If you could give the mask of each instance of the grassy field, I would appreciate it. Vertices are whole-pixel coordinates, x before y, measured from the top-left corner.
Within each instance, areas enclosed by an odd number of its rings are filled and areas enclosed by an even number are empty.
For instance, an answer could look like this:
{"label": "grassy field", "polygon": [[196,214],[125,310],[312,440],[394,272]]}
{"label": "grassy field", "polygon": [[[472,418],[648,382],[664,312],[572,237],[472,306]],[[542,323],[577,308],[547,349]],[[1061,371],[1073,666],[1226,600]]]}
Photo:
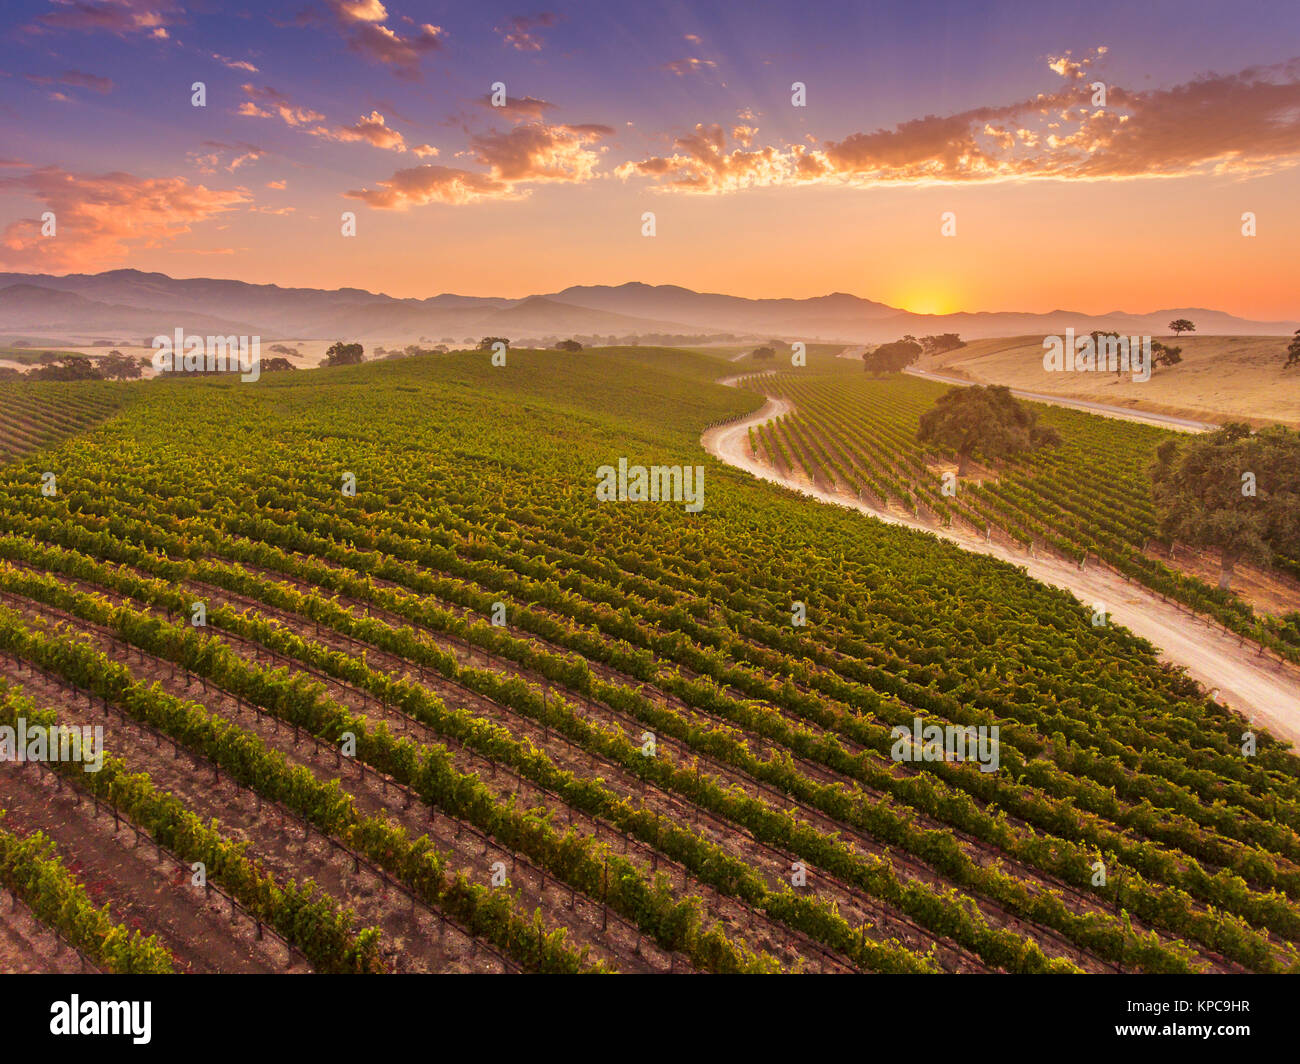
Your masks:
{"label": "grassy field", "polygon": [[1002,384],[1030,391],[1096,401],[1214,422],[1236,419],[1257,425],[1276,422],[1300,429],[1300,369],[1283,370],[1289,337],[1164,336],[1160,342],[1181,347],[1183,361],[1174,367],[1159,367],[1145,383],[1107,373],[1068,373],[1044,371],[1042,336],[1013,337],[972,341],[964,347],[924,362],[921,367],[967,378],[980,383]]}
{"label": "grassy field", "polygon": [[[1255,757],[1240,756],[1241,724],[1122,629],[1094,627],[1080,604],[1004,563],[801,499],[702,455],[702,428],[756,408],[754,395],[713,385],[719,360],[690,352],[624,347],[570,355],[512,350],[503,368],[474,353],[267,376],[253,385],[215,379],[147,383],[115,418],[0,469],[0,715],[103,726],[109,759],[99,774],[56,763],[0,774],[6,833],[42,833],[77,881],[61,886],[76,909],[78,882],[92,883],[111,923],[155,937],[94,959],[107,967],[167,963],[182,971],[513,971],[1283,971],[1300,963],[1300,761],[1264,734]],[[704,506],[596,501],[598,469],[627,462],[704,467]],[[995,771],[962,760],[901,757],[895,732],[920,723],[1001,730]],[[110,843],[117,818],[157,844],[126,850]],[[193,861],[204,862],[215,896],[189,885]],[[40,493],[45,470],[59,474],[58,495]],[[97,817],[87,793],[118,811]],[[42,775],[65,772],[57,795]]]}

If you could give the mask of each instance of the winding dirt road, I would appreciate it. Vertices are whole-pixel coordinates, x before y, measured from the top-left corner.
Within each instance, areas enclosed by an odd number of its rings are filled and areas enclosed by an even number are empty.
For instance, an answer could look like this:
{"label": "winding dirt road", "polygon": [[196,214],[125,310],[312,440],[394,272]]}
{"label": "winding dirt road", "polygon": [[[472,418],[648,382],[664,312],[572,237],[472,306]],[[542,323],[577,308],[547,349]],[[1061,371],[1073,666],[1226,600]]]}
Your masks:
{"label": "winding dirt road", "polygon": [[[700,441],[709,454],[758,478],[782,485],[824,502],[848,508],[887,523],[929,533],[969,551],[998,557],[1024,569],[1033,578],[1071,593],[1089,608],[1102,602],[1110,618],[1157,647],[1163,659],[1184,669],[1211,692],[1218,691],[1217,699],[1300,749],[1300,670],[1258,656],[1248,647],[1239,646],[1238,638],[1176,608],[1146,588],[1098,567],[1079,570],[1073,562],[1049,556],[1037,556],[954,529],[933,527],[917,519],[878,510],[852,496],[826,492],[809,483],[786,478],[750,455],[747,429],[793,411],[792,403],[769,396],[763,408],[741,420],[707,430]],[[718,383],[731,384],[738,378],[726,378]]]}
{"label": "winding dirt road", "polygon": [[[1200,433],[1214,430],[1220,426],[1211,423],[1135,409],[1089,400],[1078,399],[1011,388],[1012,396],[1041,403],[1079,410],[1117,419],[1144,423],[1181,432]],[[978,382],[909,366],[904,369],[904,373],[933,381],[965,387],[970,387]]]}

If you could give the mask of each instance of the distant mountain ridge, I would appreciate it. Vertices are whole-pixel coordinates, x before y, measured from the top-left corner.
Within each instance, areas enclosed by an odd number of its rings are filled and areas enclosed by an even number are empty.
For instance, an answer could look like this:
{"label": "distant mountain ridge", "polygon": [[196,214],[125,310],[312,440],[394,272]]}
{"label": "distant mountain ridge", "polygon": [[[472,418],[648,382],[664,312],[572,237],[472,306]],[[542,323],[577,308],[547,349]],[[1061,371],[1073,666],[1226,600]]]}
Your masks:
{"label": "distant mountain ridge", "polygon": [[573,335],[736,335],[751,338],[859,343],[892,340],[906,334],[958,333],[965,339],[1112,328],[1127,334],[1166,335],[1172,318],[1192,318],[1201,334],[1288,335],[1300,322],[1256,322],[1208,308],[1173,308],[1144,313],[1116,311],[1101,316],[1061,310],[1043,314],[1011,311],[921,315],[842,292],[809,298],[756,299],[697,291],[674,285],[584,285],[518,299],[441,294],[422,299],[398,298],[354,288],[330,290],[286,287],[212,278],[180,279],[130,268],[97,273],[64,275],[0,273],[0,339],[34,335],[87,340],[100,337],[140,339],[180,327],[193,331],[260,335],[266,339],[338,338],[368,340],[465,338],[498,333],[518,342]]}

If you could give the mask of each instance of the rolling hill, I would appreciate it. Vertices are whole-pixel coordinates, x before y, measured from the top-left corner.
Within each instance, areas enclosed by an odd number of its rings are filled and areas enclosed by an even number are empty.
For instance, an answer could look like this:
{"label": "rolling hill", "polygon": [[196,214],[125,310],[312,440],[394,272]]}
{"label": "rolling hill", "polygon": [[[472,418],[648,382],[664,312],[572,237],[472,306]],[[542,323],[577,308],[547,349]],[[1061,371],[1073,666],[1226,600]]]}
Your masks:
{"label": "rolling hill", "polygon": [[1042,368],[1042,334],[972,341],[968,346],[922,361],[921,368],[986,384],[1003,384],[1020,389],[1212,421],[1232,418],[1255,424],[1276,422],[1300,428],[1300,374],[1283,369],[1287,341],[1279,337],[1196,335],[1165,341],[1181,348],[1182,362],[1171,368],[1157,368],[1149,380],[1141,382],[1107,373],[1051,373]]}
{"label": "rolling hill", "polygon": [[163,274],[124,269],[95,274],[0,274],[0,339],[55,334],[71,340],[123,332],[144,336],[176,328],[256,334],[268,339],[345,337],[364,340],[408,337],[454,338],[500,332],[518,341],[565,335],[619,335],[684,334],[859,343],[892,340],[905,334],[959,333],[966,339],[1104,329],[1163,336],[1172,317],[1187,317],[1196,321],[1201,335],[1287,335],[1300,323],[1252,321],[1207,308],[1170,308],[1140,313],[1117,310],[1100,316],[1059,309],[1045,314],[1012,311],[919,315],[843,292],[803,299],[753,299],[636,282],[615,286],[574,286],[555,293],[512,298],[442,294],[422,299],[400,298],[353,288],[330,290],[285,287],[211,278],[176,279]]}

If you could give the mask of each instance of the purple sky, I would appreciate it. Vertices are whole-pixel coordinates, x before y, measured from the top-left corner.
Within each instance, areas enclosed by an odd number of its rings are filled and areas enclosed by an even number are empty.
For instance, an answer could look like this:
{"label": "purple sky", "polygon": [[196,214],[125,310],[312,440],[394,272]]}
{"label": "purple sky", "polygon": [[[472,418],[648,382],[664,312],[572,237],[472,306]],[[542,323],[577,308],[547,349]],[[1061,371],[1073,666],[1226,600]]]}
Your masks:
{"label": "purple sky", "polygon": [[[1289,3],[717,3],[520,5],[350,2],[235,7],[198,3],[21,0],[5,4],[0,119],[0,268],[65,273],[126,266],[288,284],[365,287],[408,296],[446,291],[507,295],[634,279],[752,295],[811,295],[841,289],[915,309],[1136,310],[1165,305],[1209,305],[1259,318],[1300,318],[1296,266],[1300,145],[1300,5]],[[507,107],[489,106],[493,83],[505,83]],[[344,211],[357,214],[355,238],[340,233]],[[204,82],[206,107],[192,106],[192,83]],[[42,235],[42,212],[54,211],[57,234]],[[655,212],[655,238],[642,236],[644,212]],[[1242,235],[1244,212],[1256,215],[1256,236]],[[955,236],[940,235],[945,211],[955,216]],[[792,102],[794,82],[806,85],[805,107]]]}

